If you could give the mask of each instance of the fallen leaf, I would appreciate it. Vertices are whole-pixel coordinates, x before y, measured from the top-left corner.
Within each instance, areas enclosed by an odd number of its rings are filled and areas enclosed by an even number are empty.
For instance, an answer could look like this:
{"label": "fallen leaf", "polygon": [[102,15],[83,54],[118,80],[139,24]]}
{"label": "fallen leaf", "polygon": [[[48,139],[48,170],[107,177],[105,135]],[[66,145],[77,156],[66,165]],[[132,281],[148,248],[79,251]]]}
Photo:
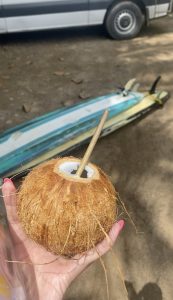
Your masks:
{"label": "fallen leaf", "polygon": [[29,113],[31,110],[31,106],[33,106],[29,103],[26,103],[22,105],[22,108],[25,113]]}
{"label": "fallen leaf", "polygon": [[26,65],[31,65],[33,62],[31,60],[27,60],[29,61],[26,61]]}
{"label": "fallen leaf", "polygon": [[75,83],[75,84],[79,84],[83,83],[84,79],[79,76],[76,77],[71,79],[71,81]]}
{"label": "fallen leaf", "polygon": [[91,97],[91,95],[87,92],[86,91],[82,91],[79,95],[79,98],[82,99],[87,99]]}
{"label": "fallen leaf", "polygon": [[63,104],[65,106],[70,106],[74,104],[74,101],[70,100],[66,100],[68,101],[64,101]]}
{"label": "fallen leaf", "polygon": [[53,74],[53,75],[58,76],[63,76],[64,75],[64,71],[55,71]]}
{"label": "fallen leaf", "polygon": [[6,75],[2,75],[1,78],[6,80],[10,79],[10,76]]}

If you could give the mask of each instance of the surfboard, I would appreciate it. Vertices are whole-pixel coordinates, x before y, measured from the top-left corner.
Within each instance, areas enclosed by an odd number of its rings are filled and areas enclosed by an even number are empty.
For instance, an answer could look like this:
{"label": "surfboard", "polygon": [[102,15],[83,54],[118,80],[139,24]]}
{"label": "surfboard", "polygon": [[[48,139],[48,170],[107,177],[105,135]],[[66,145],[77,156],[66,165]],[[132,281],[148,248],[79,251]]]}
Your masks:
{"label": "surfboard", "polygon": [[168,97],[168,92],[154,92],[151,94],[137,91],[137,86],[136,79],[131,79],[126,85],[124,89],[119,89],[115,92],[99,97],[80,102],[78,104],[68,107],[59,109],[19,125],[6,131],[0,135],[0,177],[9,176],[22,172],[46,160],[59,155],[65,155],[75,148],[84,143],[89,142],[95,130],[104,111],[107,109],[109,114],[104,126],[101,136],[102,137],[135,120],[150,110],[155,106],[162,105]]}

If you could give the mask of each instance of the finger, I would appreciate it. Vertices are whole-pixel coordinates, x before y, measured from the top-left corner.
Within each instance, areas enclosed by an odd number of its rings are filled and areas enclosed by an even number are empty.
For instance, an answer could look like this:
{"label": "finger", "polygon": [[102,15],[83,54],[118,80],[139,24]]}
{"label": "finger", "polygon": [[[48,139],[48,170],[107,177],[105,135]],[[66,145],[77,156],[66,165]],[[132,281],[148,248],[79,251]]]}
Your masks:
{"label": "finger", "polygon": [[103,255],[107,253],[114,244],[116,240],[124,226],[124,220],[121,220],[116,223],[113,226],[109,233],[108,237],[107,237],[100,243],[91,250],[88,251],[84,256],[80,258],[78,263],[80,266],[81,267],[80,270],[81,272],[81,268],[84,269],[90,264],[96,260]]}
{"label": "finger", "polygon": [[[100,256],[104,255],[104,254],[111,249],[114,244],[120,233],[124,226],[124,220],[121,220],[116,223],[115,223],[109,233],[108,237],[107,237],[100,243],[96,246],[95,255],[97,252],[97,259],[98,257],[98,252]],[[94,255],[93,258],[94,260]]]}
{"label": "finger", "polygon": [[4,178],[4,183],[2,187],[2,191],[4,200],[4,203],[6,208],[7,218],[10,224],[10,225],[15,224],[19,222],[18,220],[16,206],[16,190],[14,185],[10,179],[6,178],[5,180]]}
{"label": "finger", "polygon": [[16,204],[17,200],[16,193],[16,189],[13,183],[10,179],[6,178],[5,180],[4,178],[4,183],[2,187],[2,191],[5,205],[6,209],[7,217],[9,225],[10,232],[14,243],[17,245],[17,244],[25,241],[26,243],[27,239],[27,238],[22,228],[18,218]]}
{"label": "finger", "polygon": [[14,266],[10,264],[8,266],[7,260],[12,260],[12,245],[11,240],[7,232],[1,224],[0,227],[0,274],[5,278],[9,285],[10,287],[14,278],[13,279],[14,270]]}

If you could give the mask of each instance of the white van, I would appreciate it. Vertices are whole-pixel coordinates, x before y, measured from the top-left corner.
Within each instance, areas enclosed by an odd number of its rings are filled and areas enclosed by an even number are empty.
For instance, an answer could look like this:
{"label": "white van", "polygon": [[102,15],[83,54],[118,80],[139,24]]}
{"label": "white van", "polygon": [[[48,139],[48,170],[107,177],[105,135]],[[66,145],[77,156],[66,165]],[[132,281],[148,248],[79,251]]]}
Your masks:
{"label": "white van", "polygon": [[48,29],[92,25],[104,24],[110,36],[115,39],[126,39],[135,37],[140,31],[143,25],[148,23],[148,21],[168,14],[168,11],[172,1],[170,0],[101,0],[0,0],[0,33],[16,32]]}

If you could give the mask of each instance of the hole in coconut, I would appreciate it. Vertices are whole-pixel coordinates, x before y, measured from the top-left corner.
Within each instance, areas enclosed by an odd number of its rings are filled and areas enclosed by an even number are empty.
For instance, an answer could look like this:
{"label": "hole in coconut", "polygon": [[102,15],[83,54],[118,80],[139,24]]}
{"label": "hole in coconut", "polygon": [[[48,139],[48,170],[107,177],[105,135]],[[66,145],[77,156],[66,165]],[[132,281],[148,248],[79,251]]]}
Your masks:
{"label": "hole in coconut", "polygon": [[[59,166],[59,170],[64,173],[68,175],[70,175],[74,176],[76,173],[79,167],[80,163],[78,162],[65,162],[60,165]],[[87,166],[86,166],[81,176],[81,178],[91,178],[93,176],[94,172],[94,171],[91,167]]]}
{"label": "hole in coconut", "polygon": [[[84,169],[80,177],[83,178],[88,178],[88,171],[87,173],[86,169]],[[76,174],[77,170],[73,170],[71,173],[72,175],[75,174]]]}

